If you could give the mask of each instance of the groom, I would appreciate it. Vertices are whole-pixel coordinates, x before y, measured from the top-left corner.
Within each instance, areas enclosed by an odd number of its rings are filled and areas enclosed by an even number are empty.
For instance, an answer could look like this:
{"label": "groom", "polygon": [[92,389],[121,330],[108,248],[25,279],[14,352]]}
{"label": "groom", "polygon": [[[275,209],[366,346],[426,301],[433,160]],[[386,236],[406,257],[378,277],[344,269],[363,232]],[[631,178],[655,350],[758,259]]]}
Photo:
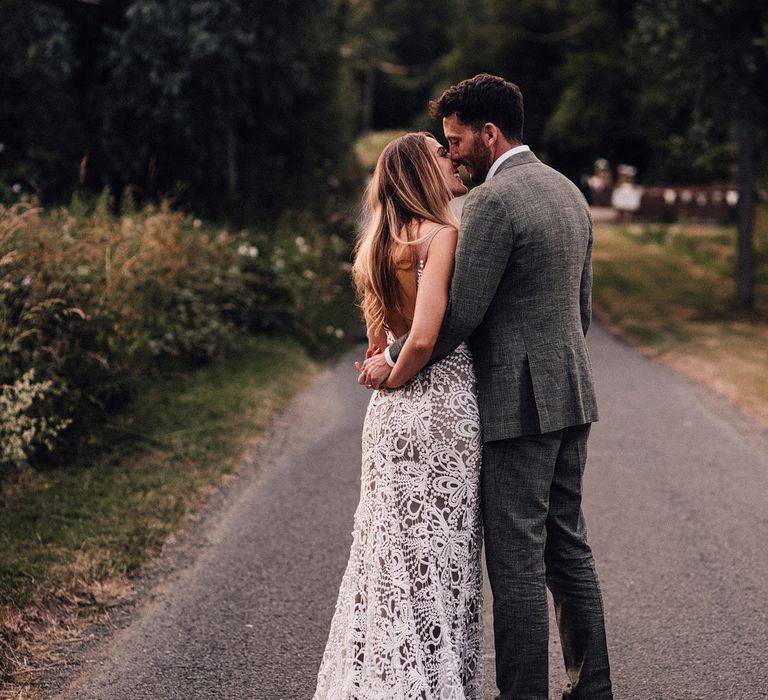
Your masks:
{"label": "groom", "polygon": [[[484,443],[481,475],[486,558],[493,596],[497,683],[502,700],[546,700],[548,696],[548,620],[546,586],[552,591],[569,681],[562,698],[597,700],[612,698],[601,594],[581,508],[581,489],[590,424],[598,418],[585,336],[591,319],[591,261],[592,231],[590,211],[580,191],[561,174],[541,163],[522,142],[523,98],[517,86],[498,77],[481,73],[452,87],[430,105],[432,116],[441,118],[454,164],[465,166],[473,182],[485,183],[471,191],[465,202],[449,304],[431,361],[439,360],[468,338],[473,352]],[[404,342],[403,337],[366,362],[367,381],[377,388],[385,379]]]}

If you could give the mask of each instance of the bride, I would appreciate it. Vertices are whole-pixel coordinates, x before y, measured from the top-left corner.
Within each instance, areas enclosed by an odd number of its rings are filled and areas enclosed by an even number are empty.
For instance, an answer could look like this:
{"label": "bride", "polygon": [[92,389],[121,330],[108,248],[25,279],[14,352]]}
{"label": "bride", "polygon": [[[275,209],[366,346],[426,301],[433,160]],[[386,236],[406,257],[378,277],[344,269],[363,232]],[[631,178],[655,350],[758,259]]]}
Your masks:
{"label": "bride", "polygon": [[458,233],[449,205],[451,198],[467,192],[445,150],[430,134],[416,133],[396,138],[382,151],[367,193],[368,221],[358,240],[353,275],[368,331],[369,354],[386,346],[388,337],[410,333],[384,388],[371,395],[362,436],[361,498],[355,514],[352,546],[318,676],[314,700],[473,700],[481,698],[481,596],[479,484],[481,437],[471,354],[465,343],[442,360],[425,368],[439,331],[447,303]]}

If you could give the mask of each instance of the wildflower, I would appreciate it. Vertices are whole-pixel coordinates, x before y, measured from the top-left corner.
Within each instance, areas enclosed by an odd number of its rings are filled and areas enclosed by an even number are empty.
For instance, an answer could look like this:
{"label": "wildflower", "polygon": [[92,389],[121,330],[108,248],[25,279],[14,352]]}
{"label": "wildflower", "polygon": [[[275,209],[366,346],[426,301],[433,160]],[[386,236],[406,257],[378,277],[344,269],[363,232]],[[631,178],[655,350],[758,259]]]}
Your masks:
{"label": "wildflower", "polygon": [[301,235],[295,238],[295,243],[298,250],[303,254],[308,253],[309,247],[306,242],[306,241]]}
{"label": "wildflower", "polygon": [[31,285],[32,279],[30,275],[25,275],[21,282],[21,287],[25,288],[29,287]]}
{"label": "wildflower", "polygon": [[245,244],[241,244],[238,248],[238,254],[242,255],[244,256],[248,254],[248,246]]}
{"label": "wildflower", "polygon": [[201,228],[202,224],[202,222],[199,218],[195,218],[193,222],[193,226],[196,230],[197,229]]}
{"label": "wildflower", "polygon": [[281,258],[279,258],[274,261],[275,268],[279,270],[280,270],[284,269],[285,265],[285,261]]}
{"label": "wildflower", "polygon": [[17,194],[21,192],[22,187],[20,183],[14,183],[12,187],[12,191]]}
{"label": "wildflower", "polygon": [[325,327],[325,331],[328,335],[332,335],[333,334],[335,330],[333,326],[331,325],[329,325]]}
{"label": "wildflower", "polygon": [[345,334],[343,329],[339,328],[336,328],[334,332],[335,336],[340,339],[344,337]]}
{"label": "wildflower", "polygon": [[53,442],[59,433],[71,424],[72,420],[68,418],[59,420],[52,417],[37,418],[29,414],[31,407],[56,392],[51,381],[35,382],[35,370],[29,370],[12,384],[0,386],[0,414],[4,419],[0,426],[0,463],[22,464],[31,453],[40,445],[53,450]]}
{"label": "wildflower", "polygon": [[315,272],[313,270],[309,269],[305,269],[303,272],[303,277],[308,280],[312,280],[313,279],[317,276]]}
{"label": "wildflower", "polygon": [[255,246],[250,246],[248,249],[248,255],[253,258],[257,257],[259,252],[257,247]]}

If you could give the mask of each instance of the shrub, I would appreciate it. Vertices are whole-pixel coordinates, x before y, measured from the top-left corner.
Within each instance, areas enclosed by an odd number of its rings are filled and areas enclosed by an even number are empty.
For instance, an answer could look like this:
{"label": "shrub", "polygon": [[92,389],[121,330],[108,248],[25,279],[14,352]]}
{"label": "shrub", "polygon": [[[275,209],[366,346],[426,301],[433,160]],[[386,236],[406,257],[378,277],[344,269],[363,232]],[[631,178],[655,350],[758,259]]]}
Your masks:
{"label": "shrub", "polygon": [[128,195],[122,215],[112,215],[107,191],[91,206],[76,198],[71,206],[46,213],[27,200],[0,210],[0,384],[4,385],[0,436],[14,436],[13,446],[0,456],[0,476],[24,460],[40,466],[92,436],[106,417],[129,399],[136,379],[216,361],[235,351],[249,334],[293,334],[317,354],[337,349],[349,320],[351,305],[347,279],[350,227],[342,217],[331,217],[320,227],[316,215],[286,214],[271,233],[216,229],[163,203],[136,212]]}
{"label": "shrub", "polygon": [[58,393],[53,387],[53,381],[35,382],[35,370],[30,370],[12,384],[0,386],[0,414],[4,418],[0,424],[0,464],[19,466],[24,464],[31,454],[42,448],[50,450],[54,448],[54,440],[61,431],[71,423],[71,418],[52,422],[44,415],[36,415],[36,407],[49,393]]}

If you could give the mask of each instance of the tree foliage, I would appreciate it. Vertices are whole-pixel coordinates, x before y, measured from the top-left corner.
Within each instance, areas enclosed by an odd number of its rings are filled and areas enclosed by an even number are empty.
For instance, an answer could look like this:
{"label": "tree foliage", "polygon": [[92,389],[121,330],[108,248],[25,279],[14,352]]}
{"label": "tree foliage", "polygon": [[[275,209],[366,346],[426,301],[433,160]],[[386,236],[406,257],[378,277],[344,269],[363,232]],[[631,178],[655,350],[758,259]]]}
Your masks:
{"label": "tree foliage", "polygon": [[767,5],[736,0],[462,0],[287,0],[253,3],[242,0],[0,0],[3,21],[0,25],[0,195],[7,200],[14,182],[51,199],[62,198],[81,179],[86,188],[134,186],[138,195],[176,194],[202,207],[262,211],[317,196],[333,186],[355,133],[368,128],[440,127],[426,118],[426,102],[447,86],[480,71],[496,73],[520,84],[526,99],[526,140],[547,160],[577,181],[598,156],[639,166],[641,179],[653,182],[732,179],[737,156],[736,124],[749,114],[758,146],[764,140]]}
{"label": "tree foliage", "polygon": [[73,49],[73,31],[63,12],[53,7],[12,0],[0,0],[0,124],[0,197],[9,197],[14,184],[21,183],[34,192],[40,194],[65,188],[77,179],[78,163],[84,140],[84,131],[77,114],[77,107],[72,89],[72,80],[76,65]]}
{"label": "tree foliage", "polygon": [[0,121],[6,150],[0,155],[0,176],[5,183],[19,182],[45,196],[58,197],[80,179],[90,188],[134,186],[139,195],[175,194],[195,202],[196,207],[222,208],[235,203],[254,210],[274,209],[318,194],[329,184],[328,174],[344,159],[352,136],[343,92],[348,84],[339,48],[344,35],[343,0],[294,0],[290,2],[250,3],[245,0],[140,0],[105,3],[66,3],[67,13],[54,3],[2,0],[3,63],[4,67]]}
{"label": "tree foliage", "polygon": [[736,159],[737,125],[745,118],[755,124],[764,123],[768,107],[765,86],[768,81],[768,6],[764,3],[745,3],[740,0],[643,0],[637,7],[633,46],[633,57],[646,68],[640,82],[647,124],[653,129],[657,143],[656,150],[657,168],[678,175],[703,179],[722,178],[732,175]]}
{"label": "tree foliage", "polygon": [[[765,126],[768,109],[768,7],[765,3],[745,3],[740,0],[645,0],[638,6],[636,38],[637,44],[646,55],[663,97],[658,102],[679,119],[682,114],[683,129],[672,129],[666,141],[679,146],[691,145],[698,148],[689,156],[688,171],[700,170],[708,175],[736,165],[739,194],[738,217],[737,295],[740,306],[749,307],[753,304],[752,260],[753,256],[753,204],[757,176],[756,155],[759,148],[765,149],[767,132]],[[726,154],[712,144],[721,144],[731,148],[731,154]]]}

